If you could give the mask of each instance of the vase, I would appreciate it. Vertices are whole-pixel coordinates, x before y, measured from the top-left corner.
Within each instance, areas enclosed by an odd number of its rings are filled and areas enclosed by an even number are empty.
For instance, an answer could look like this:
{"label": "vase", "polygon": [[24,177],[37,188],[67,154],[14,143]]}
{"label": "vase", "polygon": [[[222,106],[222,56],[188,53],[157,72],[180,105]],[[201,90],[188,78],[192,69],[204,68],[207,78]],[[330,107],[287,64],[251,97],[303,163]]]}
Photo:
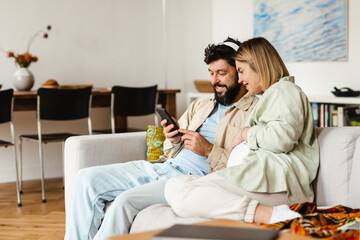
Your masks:
{"label": "vase", "polygon": [[14,72],[14,84],[15,88],[19,91],[27,91],[31,89],[33,87],[34,83],[34,77],[31,71],[26,68],[20,68]]}

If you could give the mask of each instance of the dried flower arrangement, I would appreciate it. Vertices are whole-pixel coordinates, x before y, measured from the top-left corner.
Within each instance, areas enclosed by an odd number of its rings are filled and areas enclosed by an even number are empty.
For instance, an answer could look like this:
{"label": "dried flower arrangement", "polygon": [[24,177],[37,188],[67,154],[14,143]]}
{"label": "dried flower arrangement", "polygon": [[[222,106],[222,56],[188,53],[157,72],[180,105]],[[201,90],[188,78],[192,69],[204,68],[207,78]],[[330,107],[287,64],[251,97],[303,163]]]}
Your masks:
{"label": "dried flower arrangement", "polygon": [[0,47],[0,50],[7,54],[8,58],[14,58],[17,65],[22,68],[28,68],[32,62],[36,62],[38,61],[38,57],[31,54],[30,53],[30,47],[31,45],[37,37],[43,38],[47,39],[49,35],[48,33],[51,29],[51,25],[48,25],[46,29],[46,31],[40,30],[37,32],[30,38],[28,43],[26,52],[22,54],[14,54],[14,52],[12,51],[6,51]]}

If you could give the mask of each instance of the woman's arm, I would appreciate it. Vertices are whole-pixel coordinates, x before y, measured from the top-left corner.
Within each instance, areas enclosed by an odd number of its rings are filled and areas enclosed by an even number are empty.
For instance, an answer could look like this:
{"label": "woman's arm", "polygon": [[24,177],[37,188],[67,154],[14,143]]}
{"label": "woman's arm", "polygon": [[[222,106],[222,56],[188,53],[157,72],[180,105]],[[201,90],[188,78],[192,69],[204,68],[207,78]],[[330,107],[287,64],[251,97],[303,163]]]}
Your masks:
{"label": "woman's arm", "polygon": [[257,110],[250,122],[251,127],[248,131],[246,135],[249,148],[255,150],[259,148],[277,153],[286,153],[292,150],[297,143],[303,132],[307,111],[307,105],[306,96],[293,85],[287,85],[280,88],[274,89],[275,91],[268,90],[261,100],[261,105],[257,106]]}

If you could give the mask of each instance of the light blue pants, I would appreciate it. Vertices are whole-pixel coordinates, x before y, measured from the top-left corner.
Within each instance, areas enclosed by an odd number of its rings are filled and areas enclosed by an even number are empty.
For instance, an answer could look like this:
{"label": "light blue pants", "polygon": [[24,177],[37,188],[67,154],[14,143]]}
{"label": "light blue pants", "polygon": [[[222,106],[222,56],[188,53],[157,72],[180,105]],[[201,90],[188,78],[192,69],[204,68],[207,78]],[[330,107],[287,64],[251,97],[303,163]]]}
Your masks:
{"label": "light blue pants", "polygon": [[[158,203],[166,203],[164,196],[164,187],[168,178],[180,175],[187,174],[169,163],[160,163],[154,164],[141,160],[131,162],[86,168],[79,171],[75,182],[74,195],[71,217],[66,224],[66,232],[65,239],[70,240],[94,239],[101,240],[114,235],[120,235],[128,233],[133,220],[139,211],[151,205]],[[104,209],[106,201],[114,201],[110,207],[106,210],[106,216],[104,219]]]}

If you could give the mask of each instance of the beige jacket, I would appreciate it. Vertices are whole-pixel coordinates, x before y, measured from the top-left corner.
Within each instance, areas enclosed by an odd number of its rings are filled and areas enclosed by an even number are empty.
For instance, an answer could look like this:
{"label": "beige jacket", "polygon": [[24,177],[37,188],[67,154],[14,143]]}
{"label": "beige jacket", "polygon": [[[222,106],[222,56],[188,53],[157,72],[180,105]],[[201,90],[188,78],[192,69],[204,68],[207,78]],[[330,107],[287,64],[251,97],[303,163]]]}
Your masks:
{"label": "beige jacket", "polygon": [[[229,156],[228,149],[234,137],[242,127],[244,127],[250,113],[255,106],[258,100],[257,97],[252,96],[250,97],[244,97],[237,102],[226,111],[216,130],[213,148],[207,160],[210,165],[210,173],[222,169],[226,167],[227,161]],[[181,128],[196,131],[202,124],[210,114],[215,106],[215,98],[208,96],[203,96],[192,102],[186,111],[178,121]],[[169,141],[165,139],[164,146],[165,155],[161,157],[161,161],[165,161],[170,158],[174,158],[183,148],[183,142],[177,144],[173,144]]]}

